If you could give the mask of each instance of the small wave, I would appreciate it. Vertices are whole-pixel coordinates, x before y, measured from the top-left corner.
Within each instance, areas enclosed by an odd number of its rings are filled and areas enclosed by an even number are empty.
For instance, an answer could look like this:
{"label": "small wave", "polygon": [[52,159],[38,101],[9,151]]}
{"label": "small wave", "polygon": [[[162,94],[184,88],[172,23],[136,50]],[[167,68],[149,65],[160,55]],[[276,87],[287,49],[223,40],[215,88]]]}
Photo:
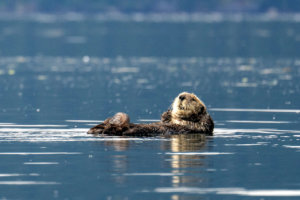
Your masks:
{"label": "small wave", "polygon": [[[235,135],[235,134],[240,133],[249,133],[266,134],[273,134],[277,135],[281,134],[290,133],[294,134],[296,133],[300,133],[300,131],[299,130],[295,130],[275,129],[232,129],[220,128],[216,128],[214,131],[214,137],[220,137],[228,135],[231,136],[231,135],[235,136]],[[240,135],[236,135],[237,136],[242,136]]]}
{"label": "small wave", "polygon": [[32,155],[72,155],[83,154],[80,152],[0,152],[0,155],[19,155],[23,156]]}
{"label": "small wave", "polygon": [[61,183],[55,182],[39,181],[0,181],[0,185],[56,185]]}
{"label": "small wave", "polygon": [[66,127],[69,125],[49,125],[51,124],[47,125],[42,124],[34,125],[29,125],[13,124],[0,124],[0,127],[47,127],[45,128],[50,127]]}
{"label": "small wave", "polygon": [[83,123],[100,123],[105,121],[103,120],[64,120],[67,122]]}
{"label": "small wave", "polygon": [[121,175],[128,176],[181,176],[185,174],[183,173],[125,173]]}
{"label": "small wave", "polygon": [[292,123],[294,122],[288,121],[256,121],[252,120],[254,121],[250,120],[228,120],[225,122],[236,123],[247,123],[262,124],[285,124]]}
{"label": "small wave", "polygon": [[[87,134],[88,128],[58,128],[52,127],[54,128],[49,128],[37,125],[33,125],[35,127],[30,127],[31,125],[23,128],[19,127],[18,128],[12,127],[6,127],[0,128],[0,142],[8,142],[12,141],[25,142],[63,142],[86,141],[121,141],[125,140],[130,141],[135,141],[140,140],[138,141],[157,140],[171,140],[164,138],[135,138],[112,136],[106,136],[104,137]],[[87,121],[83,120],[82,123],[84,123]],[[74,121],[76,120],[71,120]]]}
{"label": "small wave", "polygon": [[247,108],[210,108],[209,110],[213,111],[224,112],[266,112],[283,113],[300,113],[300,110],[294,109],[263,109]]}
{"label": "small wave", "polygon": [[300,146],[288,145],[283,145],[283,147],[287,148],[300,149]]}
{"label": "small wave", "polygon": [[161,120],[157,119],[140,119],[137,121],[146,122],[158,122]]}
{"label": "small wave", "polygon": [[266,144],[260,144],[254,143],[256,144],[223,144],[226,146],[261,146]]}
{"label": "small wave", "polygon": [[171,155],[202,155],[206,156],[215,155],[230,155],[235,153],[229,152],[168,152],[164,154]]}
{"label": "small wave", "polygon": [[300,196],[300,190],[290,190],[286,189],[286,190],[279,189],[259,190],[249,190],[242,188],[204,188],[184,187],[175,187],[177,188],[171,187],[160,187],[162,188],[158,188],[154,189],[154,192],[161,193],[180,193],[201,194],[210,194],[225,195],[229,195],[250,196],[264,196],[269,197],[267,196],[278,197],[284,197],[291,196],[296,197]]}
{"label": "small wave", "polygon": [[[87,134],[88,128],[68,128],[72,126],[66,125],[48,125],[42,124],[24,125],[16,124],[14,125],[0,125],[0,142],[18,141],[19,142],[63,142],[86,141],[106,141],[135,140],[139,140],[143,141],[150,140],[171,140],[165,138],[159,137],[141,138],[110,136],[101,137],[101,136],[96,137],[92,135]],[[214,138],[224,138],[226,137],[231,138],[254,137],[278,137],[278,135],[287,134],[292,134],[296,137],[299,137],[300,130],[290,130],[270,129],[266,128],[252,129],[235,129],[219,128],[215,128],[214,133]],[[67,120],[70,122],[76,122],[85,123],[89,120]],[[140,121],[156,121],[156,119],[140,119]]]}
{"label": "small wave", "polygon": [[60,163],[56,162],[25,162],[22,164],[27,165],[56,165]]}
{"label": "small wave", "polygon": [[12,173],[8,174],[0,174],[0,178],[3,177],[11,177],[26,176],[38,176],[40,175],[35,173],[27,174],[21,174],[15,173]]}
{"label": "small wave", "polygon": [[296,109],[253,109],[237,108],[210,108],[209,110],[213,111],[224,112],[266,112],[283,113],[300,113],[300,110]]}

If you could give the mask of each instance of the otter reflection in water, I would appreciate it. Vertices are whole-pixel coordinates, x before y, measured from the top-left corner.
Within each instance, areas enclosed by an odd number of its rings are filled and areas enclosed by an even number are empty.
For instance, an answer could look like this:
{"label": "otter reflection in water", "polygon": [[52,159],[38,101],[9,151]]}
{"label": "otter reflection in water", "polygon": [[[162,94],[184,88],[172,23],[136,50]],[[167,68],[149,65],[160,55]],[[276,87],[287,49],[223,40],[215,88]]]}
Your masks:
{"label": "otter reflection in water", "polygon": [[[165,142],[162,148],[164,150],[169,150],[170,152],[165,155],[167,159],[166,159],[169,163],[172,170],[170,171],[174,174],[172,177],[171,182],[173,187],[177,187],[185,185],[194,186],[198,186],[204,181],[204,177],[200,176],[192,176],[187,174],[202,174],[201,172],[203,168],[207,167],[206,157],[202,155],[198,155],[197,152],[201,151],[206,148],[207,148],[206,143],[206,137],[202,134],[188,134],[182,135],[175,135],[171,136],[171,140],[169,143]],[[174,199],[179,199],[178,197]],[[196,152],[195,154],[192,153]]]}
{"label": "otter reflection in water", "polygon": [[[203,183],[207,183],[208,180],[203,180],[206,178],[202,175],[203,170],[210,167],[206,155],[196,154],[208,149],[206,136],[203,134],[181,134],[177,135],[171,135],[166,138],[168,139],[156,140],[143,140],[138,143],[134,140],[127,139],[113,140],[109,140],[104,143],[113,153],[109,154],[111,157],[111,170],[115,173],[113,179],[116,184],[124,185],[128,185],[128,181],[130,181],[127,176],[152,176],[152,178],[157,175],[156,180],[161,180],[158,182],[163,182],[168,181],[173,187],[186,186],[199,186]],[[146,154],[152,157],[149,162],[149,157],[144,157],[143,154],[127,154],[133,149],[140,148],[144,151],[149,150],[146,148],[153,148],[153,144],[156,150],[160,149],[159,153],[155,151],[150,151]],[[135,168],[141,163],[145,166],[152,165],[152,169],[141,167]],[[166,174],[169,178],[166,179],[164,175],[162,176],[159,174]],[[115,153],[119,151],[123,151],[123,153]],[[159,161],[153,164],[153,160]],[[160,169],[164,169],[163,173]],[[195,177],[194,174],[198,174]]]}
{"label": "otter reflection in water", "polygon": [[200,133],[209,135],[213,135],[214,124],[212,119],[208,113],[206,107],[202,101],[195,95],[191,93],[183,92],[178,95],[175,99],[172,105],[172,109],[167,111],[162,114],[160,122],[153,123],[147,124],[135,124],[131,123],[128,115],[124,113],[117,113],[112,117],[107,119],[102,123],[92,128],[88,132],[88,134],[99,134],[119,136],[155,136],[164,135],[183,134]]}

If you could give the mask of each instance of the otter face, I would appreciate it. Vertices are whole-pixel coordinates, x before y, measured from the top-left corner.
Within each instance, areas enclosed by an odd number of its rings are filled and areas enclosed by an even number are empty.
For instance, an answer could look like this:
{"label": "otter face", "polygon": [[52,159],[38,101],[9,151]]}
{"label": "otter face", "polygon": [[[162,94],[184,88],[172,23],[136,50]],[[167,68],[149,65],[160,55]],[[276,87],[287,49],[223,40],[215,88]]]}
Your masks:
{"label": "otter face", "polygon": [[205,113],[206,112],[206,108],[203,102],[195,95],[191,93],[183,92],[184,93],[180,93],[175,99],[172,105],[172,116],[173,116],[180,119],[188,119],[195,115],[200,115]]}

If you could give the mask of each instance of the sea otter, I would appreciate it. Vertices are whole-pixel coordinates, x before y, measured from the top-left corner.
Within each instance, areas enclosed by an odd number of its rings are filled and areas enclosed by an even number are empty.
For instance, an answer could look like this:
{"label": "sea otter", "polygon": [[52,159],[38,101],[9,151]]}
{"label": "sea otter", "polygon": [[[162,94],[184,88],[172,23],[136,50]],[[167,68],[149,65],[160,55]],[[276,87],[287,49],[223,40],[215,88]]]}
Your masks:
{"label": "sea otter", "polygon": [[124,113],[117,113],[112,117],[107,119],[102,123],[92,128],[88,132],[88,134],[100,134],[114,136],[164,136],[178,134],[186,134],[197,133],[209,135],[213,135],[214,123],[211,117],[208,113],[205,105],[196,95],[191,93],[183,92],[178,95],[174,100],[170,109],[165,112],[161,115],[161,121],[155,123],[145,124],[137,124],[131,123],[128,115]]}

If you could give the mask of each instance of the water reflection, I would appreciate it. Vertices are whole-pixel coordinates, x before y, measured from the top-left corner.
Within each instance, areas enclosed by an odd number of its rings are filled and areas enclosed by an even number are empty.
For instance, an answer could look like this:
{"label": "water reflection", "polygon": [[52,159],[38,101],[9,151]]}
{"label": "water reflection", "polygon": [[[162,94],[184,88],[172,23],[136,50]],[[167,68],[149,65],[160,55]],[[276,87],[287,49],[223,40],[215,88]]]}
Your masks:
{"label": "water reflection", "polygon": [[126,155],[116,155],[112,156],[112,169],[113,173],[119,174],[123,174],[121,175],[117,175],[113,176],[113,180],[116,184],[120,185],[124,185],[126,182],[127,181],[126,176],[122,175],[128,170],[128,156]]}
{"label": "water reflection", "polygon": [[[176,154],[172,154],[169,160],[172,173],[177,174],[184,174],[182,175],[176,175],[172,176],[171,183],[172,187],[179,187],[185,185],[199,185],[199,183],[204,182],[203,177],[199,176],[198,172],[205,164],[205,156],[197,155]],[[176,135],[172,136],[172,140],[170,142],[170,148],[171,152],[175,153],[186,152],[195,152],[205,149],[206,139],[204,135],[196,134],[192,135]],[[175,194],[169,198],[173,200],[186,199],[181,195]]]}
{"label": "water reflection", "polygon": [[201,134],[190,134],[188,135],[175,135],[171,136],[170,149],[173,152],[180,152],[193,151],[197,151],[203,149],[205,145],[206,140],[206,136]]}
{"label": "water reflection", "polygon": [[[162,177],[159,179],[165,180],[165,177],[170,177],[169,181],[171,181],[170,185],[177,187],[184,185],[193,186],[198,185],[204,181],[202,177],[199,177],[199,172],[206,166],[205,162],[206,154],[196,154],[206,148],[206,136],[199,134],[192,134],[190,135],[174,135],[167,138],[159,138],[145,139],[137,143],[135,140],[125,140],[121,138],[113,140],[104,141],[104,145],[113,152],[120,152],[117,154],[111,155],[111,170],[113,173],[112,179],[116,184],[125,186],[128,180],[129,181],[128,177],[136,176],[149,177]],[[147,146],[147,141],[154,141],[156,140],[160,146],[161,151],[158,153],[143,156],[142,158],[135,154],[134,159],[134,163],[132,163],[132,158],[127,154],[137,145]],[[166,169],[169,171],[149,171],[151,168],[144,171],[143,167],[147,162],[151,162],[147,156],[161,156],[162,152],[166,152],[163,154],[164,162],[162,162],[162,169]],[[137,165],[140,167],[132,169],[132,165]],[[173,196],[175,199],[179,197]]]}
{"label": "water reflection", "polygon": [[[196,177],[190,174],[190,173],[194,174],[201,169],[201,167],[205,165],[204,162],[205,156],[199,155],[174,154],[173,154],[166,160],[170,162],[171,173],[176,174],[184,174],[182,175],[176,175],[172,176],[171,182],[173,187],[177,187],[181,185],[194,185],[200,182],[202,182],[201,177]],[[194,152],[199,151],[205,148],[205,144],[206,140],[204,135],[198,134],[193,134],[191,135],[176,135],[172,136],[170,142],[169,146],[163,146],[163,150],[168,150],[175,153],[184,152]],[[188,175],[185,174],[188,173]]]}
{"label": "water reflection", "polygon": [[114,148],[115,151],[124,151],[128,149],[130,144],[130,141],[128,140],[109,140],[104,142],[105,146],[109,146]]}

